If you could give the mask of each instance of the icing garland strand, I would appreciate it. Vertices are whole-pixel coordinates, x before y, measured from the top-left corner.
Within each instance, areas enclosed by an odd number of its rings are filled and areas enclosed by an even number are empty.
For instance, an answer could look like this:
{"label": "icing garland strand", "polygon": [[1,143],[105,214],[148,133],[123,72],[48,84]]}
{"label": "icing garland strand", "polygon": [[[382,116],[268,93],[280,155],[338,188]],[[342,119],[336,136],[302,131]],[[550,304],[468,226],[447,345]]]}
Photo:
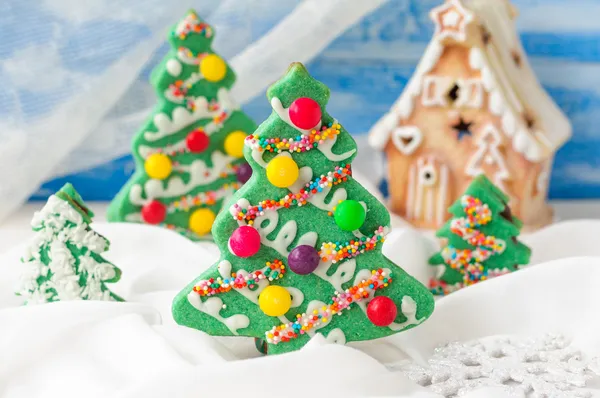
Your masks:
{"label": "icing garland strand", "polygon": [[383,226],[380,226],[371,236],[364,236],[348,242],[326,242],[322,244],[319,254],[323,262],[328,262],[330,261],[335,264],[337,262],[356,257],[364,252],[374,250],[378,243],[383,243],[385,239],[385,230]]}
{"label": "icing garland strand", "polygon": [[167,213],[173,213],[177,211],[188,211],[193,207],[204,205],[214,205],[218,200],[231,195],[241,187],[241,184],[237,182],[228,183],[216,190],[212,191],[201,192],[196,195],[188,195],[183,197],[167,206]]}
{"label": "icing garland strand", "polygon": [[234,289],[240,289],[247,288],[251,290],[258,288],[258,283],[262,280],[266,279],[270,281],[283,278],[286,271],[286,267],[281,260],[276,259],[271,262],[266,262],[266,267],[260,270],[253,271],[252,273],[245,275],[241,273],[232,273],[231,278],[224,279],[220,277],[200,281],[193,287],[193,291],[197,293],[201,296],[207,297],[222,293],[226,293]]}
{"label": "icing garland strand", "polygon": [[487,279],[488,272],[482,264],[492,256],[503,252],[506,246],[506,242],[493,236],[487,236],[476,228],[478,228],[487,224],[492,220],[492,214],[487,204],[483,204],[479,199],[465,194],[461,199],[461,204],[467,216],[459,218],[453,219],[450,226],[451,232],[459,236],[469,244],[476,247],[474,250],[470,249],[457,249],[450,244],[442,250],[441,254],[446,264],[460,272],[463,276],[464,285],[468,286],[483,280]]}
{"label": "icing garland strand", "polygon": [[183,47],[179,47],[177,51],[177,58],[186,64],[191,65],[199,65],[203,58],[210,54],[208,53],[202,53],[194,54],[189,48]]}
{"label": "icing garland strand", "polygon": [[348,309],[352,303],[358,303],[373,298],[375,291],[387,287],[392,282],[391,273],[387,274],[383,269],[372,270],[370,279],[364,280],[341,293],[336,291],[329,304],[315,310],[311,313],[298,314],[296,321],[274,327],[265,333],[267,342],[275,345],[281,342],[287,342],[309,332],[313,329],[317,329],[325,326],[335,314],[341,315],[343,310]]}
{"label": "icing garland strand", "polygon": [[[451,285],[441,280],[434,278],[432,278],[429,283],[429,288],[431,292],[435,295],[447,295],[461,289],[466,286],[462,283],[458,283]],[[491,269],[493,270],[488,270],[486,278],[489,279],[499,276],[505,275],[511,273],[509,269],[497,270]]]}
{"label": "icing garland strand", "polygon": [[246,145],[255,150],[262,152],[280,153],[284,151],[293,152],[305,152],[317,147],[328,139],[333,139],[340,134],[341,129],[341,125],[337,123],[331,123],[327,126],[323,126],[320,130],[313,129],[307,134],[300,134],[295,137],[289,138],[262,138],[255,134],[249,135],[246,139]]}
{"label": "icing garland strand", "polygon": [[296,193],[291,193],[280,199],[267,199],[262,201],[257,205],[252,205],[246,208],[242,208],[238,203],[232,205],[232,214],[234,219],[238,221],[244,221],[251,226],[254,220],[259,216],[264,215],[265,211],[276,210],[293,206],[302,206],[307,204],[309,198],[321,192],[326,188],[346,182],[352,173],[350,165],[343,164],[336,166],[334,171],[327,172],[327,175],[322,175],[305,184],[305,187]]}
{"label": "icing garland strand", "polygon": [[[166,98],[173,102],[180,104],[181,103],[185,103],[186,108],[193,111],[196,110],[196,97],[192,96],[187,96],[188,92],[199,79],[195,79],[191,82],[180,80],[176,81],[168,87],[164,94]],[[210,111],[215,111],[219,109],[219,103],[213,100],[214,101],[209,102],[207,108]]]}

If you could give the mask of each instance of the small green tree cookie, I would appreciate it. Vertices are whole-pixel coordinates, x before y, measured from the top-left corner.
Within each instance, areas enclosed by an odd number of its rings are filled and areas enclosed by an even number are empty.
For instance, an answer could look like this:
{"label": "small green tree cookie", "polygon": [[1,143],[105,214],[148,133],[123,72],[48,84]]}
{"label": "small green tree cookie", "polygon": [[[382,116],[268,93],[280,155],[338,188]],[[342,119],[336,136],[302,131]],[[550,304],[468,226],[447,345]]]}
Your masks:
{"label": "small green tree cookie", "polygon": [[445,247],[429,259],[431,264],[441,268],[437,277],[431,280],[430,287],[433,294],[444,295],[481,281],[517,270],[522,265],[528,264],[531,252],[529,248],[517,240],[522,224],[520,220],[512,215],[508,203],[509,198],[482,174],[475,178],[462,197],[449,208],[450,213],[454,216],[437,232],[437,236],[445,239]]}
{"label": "small green tree cookie", "polygon": [[255,123],[241,111],[228,93],[235,81],[235,74],[223,59],[213,52],[211,45],[214,35],[213,28],[201,20],[194,11],[190,11],[170,32],[169,39],[172,48],[163,61],[153,72],[151,80],[159,99],[154,111],[133,140],[133,155],[137,170],[110,205],[107,215],[108,221],[123,221],[140,222],[167,227],[193,240],[208,238],[216,215],[224,202],[250,177],[251,169],[243,157],[244,138],[256,128]]}
{"label": "small green tree cookie", "polygon": [[91,229],[89,225],[94,214],[85,206],[82,199],[71,184],[66,183],[55,195],[50,196],[46,205],[39,211],[35,213],[31,223],[35,236],[22,259],[26,269],[21,278],[21,285],[17,293],[26,299],[26,304],[33,304],[58,301],[77,300],[90,300],[123,301],[120,297],[114,294],[106,287],[106,283],[114,283],[120,279],[121,271],[100,255],[109,249],[109,241]]}
{"label": "small green tree cookie", "polygon": [[267,341],[269,355],[301,349],[316,332],[337,343],[381,338],[417,326],[432,313],[434,302],[429,290],[381,254],[382,242],[391,222],[387,209],[353,178],[350,164],[356,155],[356,143],[340,124],[325,111],[330,89],[311,77],[303,65],[295,62],[281,79],[269,88],[267,95],[273,109],[272,115],[246,140],[245,155],[253,170],[253,176],[233,197],[228,210],[219,214],[212,231],[221,253],[220,260],[179,293],[173,304],[174,319],[180,324],[220,336],[249,336]]}

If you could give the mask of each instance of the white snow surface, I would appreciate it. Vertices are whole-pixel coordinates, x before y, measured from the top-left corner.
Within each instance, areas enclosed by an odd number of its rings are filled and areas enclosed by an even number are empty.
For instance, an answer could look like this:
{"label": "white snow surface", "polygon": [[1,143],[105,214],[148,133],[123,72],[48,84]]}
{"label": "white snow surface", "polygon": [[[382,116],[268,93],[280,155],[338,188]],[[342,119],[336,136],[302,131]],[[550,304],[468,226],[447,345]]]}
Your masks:
{"label": "white snow surface", "polygon": [[[99,302],[64,302],[23,307],[12,293],[22,267],[19,261],[25,242],[0,255],[0,397],[82,397],[118,397],[279,396],[387,396],[425,398],[442,397],[429,386],[421,386],[404,375],[398,363],[426,366],[438,347],[449,343],[514,338],[537,338],[548,333],[562,335],[569,350],[579,351],[581,359],[587,361],[600,356],[600,291],[597,287],[600,280],[600,220],[559,223],[522,239],[533,248],[533,266],[465,289],[438,300],[433,316],[418,328],[383,339],[342,346],[328,343],[319,334],[301,351],[278,356],[259,357],[250,338],[218,338],[175,324],[170,313],[171,302],[175,294],[218,259],[218,251],[213,244],[195,244],[168,230],[137,224],[95,224],[94,228],[112,242],[105,257],[123,270],[122,281],[109,286],[116,293],[129,301],[125,303]],[[420,280],[425,281],[432,275],[426,259],[437,249],[432,238],[410,229],[394,229],[383,247],[386,255]],[[482,387],[460,396],[495,398],[511,396],[503,388],[482,383]],[[592,379],[584,392],[590,396],[600,397],[600,381]],[[573,396],[552,394],[546,397]]]}

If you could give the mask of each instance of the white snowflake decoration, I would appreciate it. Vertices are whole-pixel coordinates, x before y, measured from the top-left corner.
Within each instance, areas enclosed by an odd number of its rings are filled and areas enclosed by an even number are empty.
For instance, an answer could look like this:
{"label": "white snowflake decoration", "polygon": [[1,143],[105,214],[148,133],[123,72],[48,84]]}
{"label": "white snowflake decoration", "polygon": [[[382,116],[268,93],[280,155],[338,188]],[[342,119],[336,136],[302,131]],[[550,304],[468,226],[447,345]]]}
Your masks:
{"label": "white snowflake decoration", "polygon": [[414,364],[404,364],[400,368],[410,379],[445,397],[459,397],[481,387],[501,387],[513,396],[543,398],[591,397],[591,391],[585,388],[588,381],[600,375],[600,358],[587,361],[582,360],[580,351],[570,345],[565,336],[549,334],[539,339],[529,339],[514,337],[494,337],[466,343],[451,343],[437,349],[429,362],[429,367],[424,367]]}

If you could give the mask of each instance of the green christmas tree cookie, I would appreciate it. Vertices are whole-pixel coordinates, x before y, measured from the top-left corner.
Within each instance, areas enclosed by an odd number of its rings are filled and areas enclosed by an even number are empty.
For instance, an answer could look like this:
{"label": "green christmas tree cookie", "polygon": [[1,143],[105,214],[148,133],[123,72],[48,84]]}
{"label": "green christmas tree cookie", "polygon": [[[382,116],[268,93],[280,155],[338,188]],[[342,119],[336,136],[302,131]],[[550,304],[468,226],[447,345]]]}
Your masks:
{"label": "green christmas tree cookie", "polygon": [[46,205],[39,211],[35,213],[31,223],[35,236],[22,259],[26,269],[22,276],[21,285],[17,294],[26,298],[26,304],[33,304],[58,301],[75,300],[90,300],[123,301],[120,297],[114,294],[106,287],[106,283],[114,283],[120,279],[121,271],[100,255],[109,249],[109,241],[92,230],[89,225],[94,214],[85,206],[81,197],[69,183],[54,195],[50,196]]}
{"label": "green christmas tree cookie", "polygon": [[295,62],[281,79],[269,88],[267,95],[273,109],[272,115],[246,140],[245,155],[253,170],[252,178],[232,197],[227,210],[218,215],[212,232],[222,255],[220,260],[179,293],[173,303],[173,317],[179,324],[198,329],[217,336],[250,336],[267,341],[269,355],[301,349],[315,333],[322,333],[328,340],[340,343],[380,338],[417,326],[431,314],[435,305],[429,290],[381,254],[382,243],[390,223],[390,216],[384,206],[353,178],[350,165],[356,154],[356,143],[344,128],[326,112],[330,89],[309,75],[303,65]]}
{"label": "green christmas tree cookie", "polygon": [[487,279],[517,270],[520,266],[528,264],[531,252],[529,248],[517,240],[522,225],[521,221],[511,214],[508,204],[509,198],[482,174],[475,178],[462,197],[449,208],[450,213],[454,216],[437,232],[437,236],[446,240],[446,245],[442,250],[430,258],[430,264],[440,267],[438,276],[430,281],[431,292],[438,295],[444,295]]}
{"label": "green christmas tree cookie", "polygon": [[157,105],[147,121],[133,139],[133,151],[136,167],[136,171],[111,204],[107,216],[110,221],[130,221],[159,225],[172,229],[193,240],[200,240],[208,237],[216,215],[224,203],[250,176],[252,170],[243,157],[244,138],[256,128],[255,123],[239,109],[228,92],[235,82],[235,74],[222,58],[212,51],[211,45],[214,35],[213,29],[201,20],[194,11],[190,11],[174,28],[168,37],[172,48],[163,61],[153,72],[151,80],[159,98]]}

